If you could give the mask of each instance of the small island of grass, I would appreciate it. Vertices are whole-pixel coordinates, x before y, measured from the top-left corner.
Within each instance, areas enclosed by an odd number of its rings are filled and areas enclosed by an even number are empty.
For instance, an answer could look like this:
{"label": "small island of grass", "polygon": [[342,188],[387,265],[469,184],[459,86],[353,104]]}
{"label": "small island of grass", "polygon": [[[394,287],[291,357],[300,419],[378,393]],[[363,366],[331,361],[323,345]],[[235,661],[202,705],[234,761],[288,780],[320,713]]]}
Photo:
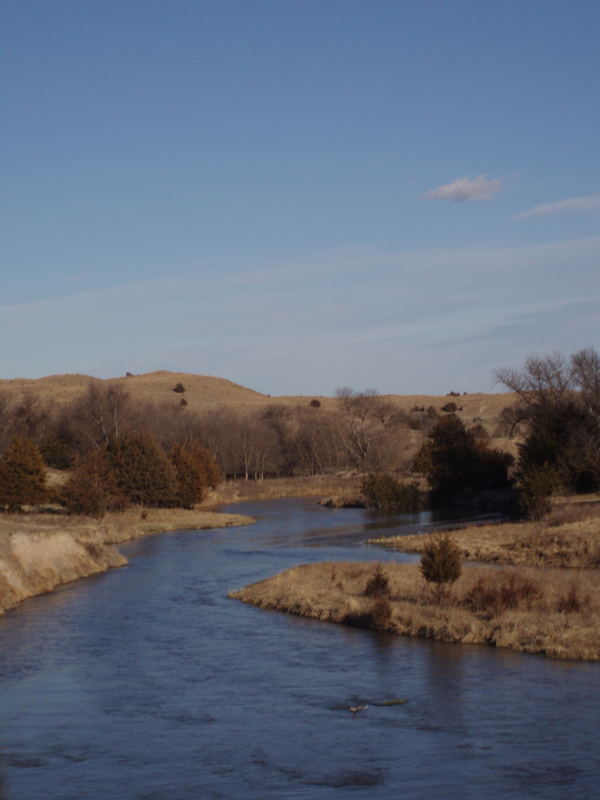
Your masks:
{"label": "small island of grass", "polygon": [[[507,567],[501,570],[483,566],[467,566],[442,602],[422,577],[417,564],[387,563],[339,562],[301,565],[232,593],[228,596],[259,607],[282,611],[318,620],[357,626],[400,634],[468,644],[484,644],[544,655],[553,658],[599,661],[600,657],[600,632],[597,622],[600,605],[600,584],[597,571],[587,570],[573,574],[570,570],[544,569],[542,577],[536,569]],[[383,575],[386,588],[380,592],[368,591],[378,573]]]}

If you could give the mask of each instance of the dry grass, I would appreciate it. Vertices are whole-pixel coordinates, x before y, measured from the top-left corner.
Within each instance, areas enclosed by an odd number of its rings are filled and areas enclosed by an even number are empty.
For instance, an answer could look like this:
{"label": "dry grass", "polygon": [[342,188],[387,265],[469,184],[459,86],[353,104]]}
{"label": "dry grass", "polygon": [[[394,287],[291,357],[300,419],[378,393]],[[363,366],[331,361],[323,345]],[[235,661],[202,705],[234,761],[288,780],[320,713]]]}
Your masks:
{"label": "dry grass", "polygon": [[[296,405],[306,405],[313,399],[318,399],[324,409],[334,408],[335,398],[319,396],[270,396],[236,384],[229,380],[217,377],[166,371],[148,373],[110,379],[130,392],[133,399],[178,406],[181,398],[185,397],[188,409],[196,411],[225,406],[239,410],[252,410],[273,404]],[[407,412],[416,406],[428,408],[432,406],[439,411],[451,399],[460,407],[459,416],[467,422],[481,421],[491,434],[495,430],[499,413],[516,399],[511,393],[482,394],[474,393],[457,397],[422,395],[386,395],[382,397]],[[69,403],[84,393],[92,377],[79,374],[51,375],[37,379],[0,379],[0,392],[7,391],[15,398],[30,397],[63,405]],[[183,395],[172,392],[176,383],[182,383],[186,391]],[[509,450],[515,444],[507,440],[501,440]]]}
{"label": "dry grass", "polygon": [[[378,568],[377,564],[340,562],[306,565],[294,568],[230,594],[243,602],[325,621],[355,625],[409,635],[454,642],[485,644],[558,658],[600,661],[600,630],[596,622],[600,607],[600,578],[595,571],[581,571],[518,569],[495,570],[489,567],[468,567],[453,586],[450,600],[443,605],[438,604],[430,587],[422,580],[417,565],[397,564],[378,565],[388,582],[389,591],[386,598],[366,596],[365,590]],[[475,604],[473,599],[480,585],[501,596],[500,601]]]}
{"label": "dry grass", "polygon": [[49,591],[59,585],[126,564],[126,559],[112,545],[146,535],[172,530],[193,530],[228,527],[252,523],[253,519],[241,515],[181,509],[155,509],[141,510],[137,508],[118,514],[109,514],[100,521],[84,517],[71,517],[58,513],[0,514],[0,614],[27,598]]}
{"label": "dry grass", "polygon": [[228,503],[282,498],[289,497],[316,497],[320,498],[331,495],[346,495],[355,496],[360,494],[361,477],[352,473],[342,475],[299,477],[258,480],[243,480],[227,481],[208,494],[203,504],[204,508]]}
{"label": "dry grass", "polygon": [[[585,502],[575,503],[569,500],[557,501],[547,518],[539,522],[518,522],[479,526],[472,526],[452,531],[452,537],[460,548],[462,557],[470,560],[518,565],[589,568],[600,568],[600,502],[589,499]],[[371,542],[391,549],[417,553],[424,552],[425,538],[421,533],[403,536],[385,537],[371,540]]]}

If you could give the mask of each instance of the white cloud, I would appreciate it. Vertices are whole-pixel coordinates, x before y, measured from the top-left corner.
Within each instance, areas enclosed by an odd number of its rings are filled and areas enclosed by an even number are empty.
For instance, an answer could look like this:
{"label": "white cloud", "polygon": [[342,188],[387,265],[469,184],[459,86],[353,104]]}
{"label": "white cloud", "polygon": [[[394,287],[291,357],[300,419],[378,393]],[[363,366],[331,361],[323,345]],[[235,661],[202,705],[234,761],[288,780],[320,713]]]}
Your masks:
{"label": "white cloud", "polygon": [[547,216],[564,213],[573,213],[597,210],[600,209],[600,192],[590,195],[571,198],[556,202],[539,205],[518,214],[513,219],[518,220],[530,218],[534,217]]}
{"label": "white cloud", "polygon": [[497,193],[501,191],[502,183],[501,179],[491,179],[482,174],[474,177],[467,176],[458,178],[451,183],[440,186],[425,193],[423,197],[427,199],[437,199],[448,200],[454,202],[465,202],[492,199]]}

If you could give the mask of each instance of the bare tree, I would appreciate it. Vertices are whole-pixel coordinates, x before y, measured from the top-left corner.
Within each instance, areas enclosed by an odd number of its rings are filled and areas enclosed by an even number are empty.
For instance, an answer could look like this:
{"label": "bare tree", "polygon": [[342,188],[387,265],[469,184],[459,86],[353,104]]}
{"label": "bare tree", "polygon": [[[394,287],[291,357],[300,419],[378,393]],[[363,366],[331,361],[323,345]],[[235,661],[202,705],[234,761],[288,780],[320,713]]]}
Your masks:
{"label": "bare tree", "polygon": [[118,439],[125,433],[131,432],[135,418],[134,409],[129,393],[116,384],[106,384],[99,380],[92,380],[89,385],[83,397],[76,401],[72,410],[73,419],[77,432],[83,440],[94,446],[107,446]]}
{"label": "bare tree", "polygon": [[568,361],[558,352],[545,357],[532,356],[527,359],[522,370],[506,368],[501,369],[496,372],[496,380],[518,395],[520,400],[527,406],[539,406],[548,403],[553,404],[560,398],[564,397],[572,388],[572,370]]}
{"label": "bare tree", "polygon": [[518,395],[520,408],[515,411],[515,418],[526,421],[526,436],[520,447],[520,466],[522,473],[551,469],[556,473],[565,490],[590,491],[600,487],[600,355],[591,347],[571,355],[568,360],[558,353],[543,358],[535,357],[528,358],[522,370],[500,370],[497,374],[498,380]]}
{"label": "bare tree", "polygon": [[571,356],[571,373],[573,382],[581,394],[582,399],[588,410],[596,419],[600,421],[600,355],[592,348],[587,348],[577,352]]}
{"label": "bare tree", "polygon": [[377,444],[387,436],[386,425],[392,418],[394,410],[391,405],[380,398],[375,389],[367,389],[361,392],[356,392],[346,386],[336,390],[336,396],[341,417],[339,430],[341,438],[350,457],[355,465],[362,468],[376,466],[377,456]]}

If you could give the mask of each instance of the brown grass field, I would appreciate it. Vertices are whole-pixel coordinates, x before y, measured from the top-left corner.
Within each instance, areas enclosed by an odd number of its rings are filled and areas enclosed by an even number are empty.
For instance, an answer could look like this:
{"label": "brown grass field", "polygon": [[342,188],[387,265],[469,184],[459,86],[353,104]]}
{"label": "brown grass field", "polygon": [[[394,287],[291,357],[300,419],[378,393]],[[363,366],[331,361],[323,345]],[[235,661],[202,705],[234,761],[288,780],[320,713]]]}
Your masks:
{"label": "brown grass field", "polygon": [[507,568],[500,570],[483,566],[467,567],[452,589],[451,595],[440,604],[414,564],[387,563],[380,566],[389,584],[389,592],[383,597],[365,597],[365,590],[376,569],[377,564],[338,562],[299,566],[232,593],[228,596],[257,606],[321,620],[452,642],[490,645],[556,658],[600,661],[600,628],[597,621],[600,610],[600,583],[598,571],[584,570]]}

